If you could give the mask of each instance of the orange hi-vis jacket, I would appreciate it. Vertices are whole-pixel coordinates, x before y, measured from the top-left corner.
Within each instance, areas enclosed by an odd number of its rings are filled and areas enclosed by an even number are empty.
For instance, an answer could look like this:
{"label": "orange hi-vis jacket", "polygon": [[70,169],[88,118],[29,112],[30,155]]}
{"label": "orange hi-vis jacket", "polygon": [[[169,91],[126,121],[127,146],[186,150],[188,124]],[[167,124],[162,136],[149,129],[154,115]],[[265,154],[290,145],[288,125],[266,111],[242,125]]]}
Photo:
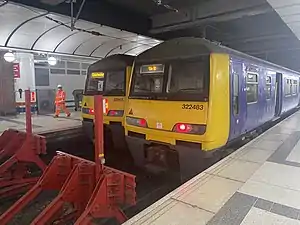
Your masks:
{"label": "orange hi-vis jacket", "polygon": [[55,103],[56,104],[65,104],[66,95],[65,91],[61,90],[58,90],[56,94]]}

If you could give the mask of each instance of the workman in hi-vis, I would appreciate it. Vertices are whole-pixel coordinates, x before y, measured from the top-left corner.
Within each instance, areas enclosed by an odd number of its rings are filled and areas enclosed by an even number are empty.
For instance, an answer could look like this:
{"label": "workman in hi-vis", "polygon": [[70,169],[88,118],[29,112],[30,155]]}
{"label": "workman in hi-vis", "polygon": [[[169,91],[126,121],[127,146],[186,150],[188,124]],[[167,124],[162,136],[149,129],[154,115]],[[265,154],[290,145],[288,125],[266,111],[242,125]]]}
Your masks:
{"label": "workman in hi-vis", "polygon": [[55,101],[56,110],[55,113],[54,117],[56,118],[59,117],[60,111],[61,110],[62,110],[66,113],[67,117],[70,117],[71,113],[69,111],[66,107],[65,101],[66,99],[66,94],[64,90],[63,92],[62,85],[58,85],[57,88],[56,96]]}

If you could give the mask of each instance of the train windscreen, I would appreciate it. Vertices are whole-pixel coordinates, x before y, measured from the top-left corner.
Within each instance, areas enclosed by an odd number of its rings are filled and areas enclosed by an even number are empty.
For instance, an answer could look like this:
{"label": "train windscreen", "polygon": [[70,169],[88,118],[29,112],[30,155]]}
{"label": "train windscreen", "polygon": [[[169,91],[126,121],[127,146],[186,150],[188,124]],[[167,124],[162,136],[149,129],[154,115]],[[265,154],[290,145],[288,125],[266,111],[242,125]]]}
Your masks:
{"label": "train windscreen", "polygon": [[138,65],[133,76],[133,84],[131,88],[130,97],[133,98],[162,99],[172,100],[203,101],[207,101],[208,99],[209,63],[205,60],[198,60],[179,60],[168,62],[164,64],[148,64]]}
{"label": "train windscreen", "polygon": [[117,71],[95,72],[90,72],[87,79],[86,83],[85,94],[87,95],[91,95],[102,94],[108,96],[121,96],[125,95],[125,70],[117,70]]}

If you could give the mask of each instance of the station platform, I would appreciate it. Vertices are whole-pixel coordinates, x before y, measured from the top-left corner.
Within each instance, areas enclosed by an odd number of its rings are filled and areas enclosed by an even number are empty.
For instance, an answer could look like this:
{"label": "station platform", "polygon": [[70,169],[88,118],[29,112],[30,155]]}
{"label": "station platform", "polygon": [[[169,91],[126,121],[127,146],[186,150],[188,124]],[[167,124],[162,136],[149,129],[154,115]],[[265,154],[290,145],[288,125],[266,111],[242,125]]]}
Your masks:
{"label": "station platform", "polygon": [[[41,134],[70,129],[77,128],[81,126],[81,113],[79,112],[74,112],[76,111],[72,112],[71,111],[72,115],[68,118],[64,116],[66,115],[60,114],[62,115],[58,118],[53,118],[53,115],[32,115],[32,122],[33,132]],[[0,117],[0,134],[4,131],[10,128],[18,130],[25,131],[25,114],[21,114],[17,116],[10,116]]]}
{"label": "station platform", "polygon": [[252,224],[293,225],[300,225],[300,112],[298,111],[268,130],[264,133],[244,146],[187,182],[123,224],[126,225],[144,225],[148,224],[163,225],[200,225],[204,224],[213,225],[248,225]]}

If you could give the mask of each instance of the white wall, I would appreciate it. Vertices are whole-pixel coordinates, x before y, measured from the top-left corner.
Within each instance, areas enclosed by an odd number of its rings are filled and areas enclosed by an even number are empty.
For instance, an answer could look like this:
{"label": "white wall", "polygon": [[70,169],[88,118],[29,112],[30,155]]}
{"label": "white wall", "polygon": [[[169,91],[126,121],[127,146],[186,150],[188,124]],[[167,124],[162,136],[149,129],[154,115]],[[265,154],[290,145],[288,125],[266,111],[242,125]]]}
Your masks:
{"label": "white wall", "polygon": [[50,86],[36,86],[37,89],[56,89],[58,84],[61,84],[66,92],[67,95],[66,100],[73,100],[73,96],[72,93],[74,89],[84,89],[85,84],[85,80],[86,76],[80,75],[72,75],[58,74],[56,75],[50,74],[49,79]]}
{"label": "white wall", "polygon": [[[36,82],[36,89],[57,89],[57,84],[61,84],[66,92],[67,96],[66,100],[74,100],[72,93],[74,89],[84,89],[85,85],[86,76],[87,70],[89,65],[93,63],[96,60],[82,60],[74,58],[66,58],[62,59],[59,59],[57,64],[54,66],[49,66],[47,62],[36,62],[35,67],[36,71],[36,75],[37,80],[41,78],[43,82],[40,86],[40,81]],[[47,82],[47,78],[49,79],[49,83]]]}

